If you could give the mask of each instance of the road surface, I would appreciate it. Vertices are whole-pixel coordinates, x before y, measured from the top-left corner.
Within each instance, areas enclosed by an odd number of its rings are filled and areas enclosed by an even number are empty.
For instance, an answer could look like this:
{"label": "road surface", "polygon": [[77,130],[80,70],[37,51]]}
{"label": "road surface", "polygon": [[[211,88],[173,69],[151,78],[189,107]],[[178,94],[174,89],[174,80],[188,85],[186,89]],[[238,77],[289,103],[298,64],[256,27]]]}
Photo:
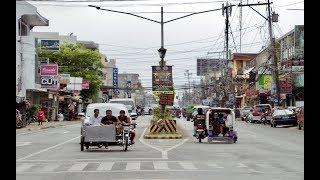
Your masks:
{"label": "road surface", "polygon": [[18,180],[50,180],[119,179],[211,179],[227,180],[231,179],[244,180],[276,180],[284,179],[299,180],[304,178],[304,131],[299,130],[295,127],[282,127],[272,128],[266,125],[252,124],[237,121],[237,129],[239,138],[237,144],[225,144],[219,143],[209,144],[205,141],[200,144],[191,136],[193,127],[191,123],[182,118],[176,121],[185,132],[184,139],[160,140],[142,139],[142,133],[147,127],[151,116],[142,116],[137,119],[138,124],[136,142],[127,152],[123,152],[121,147],[95,148],[81,152],[79,143],[80,131],[80,123],[28,133],[17,133],[16,140],[16,176]]}

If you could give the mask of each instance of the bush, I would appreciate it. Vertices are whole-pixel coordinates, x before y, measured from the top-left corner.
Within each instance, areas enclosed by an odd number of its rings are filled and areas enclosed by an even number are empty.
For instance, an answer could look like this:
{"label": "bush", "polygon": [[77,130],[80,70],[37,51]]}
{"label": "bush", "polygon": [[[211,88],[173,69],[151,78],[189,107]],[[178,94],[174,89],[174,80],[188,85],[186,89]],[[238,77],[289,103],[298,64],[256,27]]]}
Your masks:
{"label": "bush", "polygon": [[161,119],[164,120],[173,120],[172,116],[168,109],[165,109],[164,113],[161,112],[161,108],[159,107],[157,107],[153,109],[153,117],[154,121],[157,121]]}
{"label": "bush", "polygon": [[42,107],[39,105],[33,105],[28,109],[27,110],[28,117],[26,118],[29,119],[36,115],[37,111]]}

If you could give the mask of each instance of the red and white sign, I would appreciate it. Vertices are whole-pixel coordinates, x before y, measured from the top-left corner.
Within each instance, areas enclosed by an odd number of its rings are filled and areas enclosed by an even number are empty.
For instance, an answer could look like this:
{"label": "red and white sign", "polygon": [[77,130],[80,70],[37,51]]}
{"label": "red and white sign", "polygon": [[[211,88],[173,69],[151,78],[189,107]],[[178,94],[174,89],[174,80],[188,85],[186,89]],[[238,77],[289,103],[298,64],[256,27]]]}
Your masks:
{"label": "red and white sign", "polygon": [[40,68],[40,75],[43,76],[57,76],[58,74],[58,65],[56,64],[44,64],[46,65],[41,65]]}
{"label": "red and white sign", "polygon": [[83,80],[82,83],[82,89],[89,89],[89,81],[87,80]]}

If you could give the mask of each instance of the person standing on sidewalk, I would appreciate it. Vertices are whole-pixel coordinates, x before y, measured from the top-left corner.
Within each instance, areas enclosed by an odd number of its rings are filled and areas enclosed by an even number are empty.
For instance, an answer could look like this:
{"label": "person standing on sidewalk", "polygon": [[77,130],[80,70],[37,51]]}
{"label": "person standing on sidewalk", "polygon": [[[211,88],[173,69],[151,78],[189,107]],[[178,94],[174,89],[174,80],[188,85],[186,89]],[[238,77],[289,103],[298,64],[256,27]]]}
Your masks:
{"label": "person standing on sidewalk", "polygon": [[37,112],[37,115],[38,125],[42,125],[43,120],[44,122],[45,116],[44,111],[41,109]]}

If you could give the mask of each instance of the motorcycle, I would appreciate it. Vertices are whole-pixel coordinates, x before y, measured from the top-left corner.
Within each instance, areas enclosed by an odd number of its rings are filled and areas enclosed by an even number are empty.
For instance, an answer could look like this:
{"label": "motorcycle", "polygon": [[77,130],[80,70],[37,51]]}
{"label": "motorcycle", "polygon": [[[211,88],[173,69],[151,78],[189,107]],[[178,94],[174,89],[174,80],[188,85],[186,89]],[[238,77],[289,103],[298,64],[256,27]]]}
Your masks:
{"label": "motorcycle", "polygon": [[200,123],[198,125],[197,123],[195,137],[198,139],[201,144],[202,138],[203,140],[206,136],[207,138],[206,128],[205,130],[205,125]]}

